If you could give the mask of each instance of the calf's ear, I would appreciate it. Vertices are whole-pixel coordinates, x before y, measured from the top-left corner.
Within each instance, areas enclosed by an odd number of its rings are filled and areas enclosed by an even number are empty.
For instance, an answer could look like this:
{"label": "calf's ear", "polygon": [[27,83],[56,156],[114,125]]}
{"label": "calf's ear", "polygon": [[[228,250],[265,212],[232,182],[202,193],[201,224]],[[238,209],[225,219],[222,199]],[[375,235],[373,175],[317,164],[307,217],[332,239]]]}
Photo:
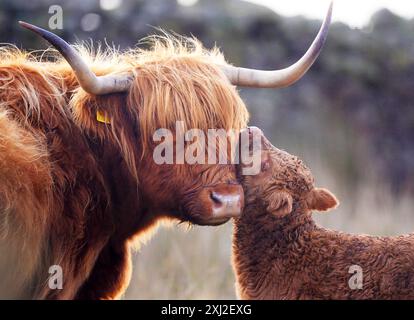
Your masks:
{"label": "calf's ear", "polygon": [[308,207],[311,210],[323,211],[327,211],[338,206],[339,203],[336,197],[329,191],[325,189],[321,188],[314,188],[309,194],[306,199]]}
{"label": "calf's ear", "polygon": [[291,213],[292,211],[293,198],[292,197],[288,192],[284,191],[275,191],[266,199],[267,201],[267,211],[272,213],[273,214],[278,217],[283,217]]}

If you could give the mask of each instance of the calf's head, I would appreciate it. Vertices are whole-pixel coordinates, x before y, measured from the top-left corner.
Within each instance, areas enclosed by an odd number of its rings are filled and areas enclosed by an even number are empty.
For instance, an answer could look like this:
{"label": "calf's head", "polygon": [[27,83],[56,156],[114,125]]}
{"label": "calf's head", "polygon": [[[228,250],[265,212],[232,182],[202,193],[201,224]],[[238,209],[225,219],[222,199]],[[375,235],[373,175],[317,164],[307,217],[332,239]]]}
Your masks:
{"label": "calf's head", "polygon": [[[300,205],[304,212],[309,212],[313,210],[320,211],[327,211],[337,206],[338,202],[335,196],[328,190],[314,187],[314,179],[311,172],[303,162],[299,158],[273,146],[258,128],[252,127],[248,129],[251,142],[254,135],[260,136],[261,143],[251,150],[253,156],[261,162],[261,167],[260,172],[256,175],[244,175],[240,174],[240,179],[245,191],[245,199],[246,205],[253,204],[258,204],[263,206],[266,212],[273,214],[276,217],[284,217],[288,215],[293,211],[294,207]],[[239,174],[245,165],[242,164],[239,167]],[[251,143],[251,148],[255,145]]]}

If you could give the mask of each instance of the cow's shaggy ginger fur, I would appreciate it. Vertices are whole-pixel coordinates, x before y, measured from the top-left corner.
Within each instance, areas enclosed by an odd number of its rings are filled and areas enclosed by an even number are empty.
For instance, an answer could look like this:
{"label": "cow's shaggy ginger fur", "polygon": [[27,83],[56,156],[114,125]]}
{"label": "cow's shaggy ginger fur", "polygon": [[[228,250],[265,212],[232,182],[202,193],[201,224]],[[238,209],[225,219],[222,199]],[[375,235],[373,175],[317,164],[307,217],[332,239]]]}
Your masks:
{"label": "cow's shaggy ginger fur", "polygon": [[[238,296],[243,299],[414,299],[414,234],[395,237],[378,237],[362,235],[352,235],[322,228],[316,225],[312,218],[312,210],[325,211],[337,206],[337,200],[330,192],[324,189],[315,188],[311,172],[298,158],[274,147],[263,136],[262,172],[256,176],[243,176],[246,200],[246,207],[241,217],[235,224],[233,251],[233,263],[237,277]],[[349,268],[354,265],[360,266],[362,270],[362,289],[358,289],[356,279],[360,276],[352,273],[357,269]]]}
{"label": "cow's shaggy ginger fur", "polygon": [[[151,49],[122,53],[112,50],[101,52],[94,58],[83,48],[78,48],[97,75],[133,70],[137,78],[128,93],[99,96],[90,95],[80,89],[73,73],[65,61],[46,62],[14,47],[0,48],[0,268],[1,280],[0,297],[49,298],[115,298],[122,294],[129,280],[130,272],[129,244],[131,239],[144,234],[157,220],[156,213],[146,213],[148,199],[141,199],[141,181],[145,181],[147,190],[154,188],[149,179],[161,179],[150,164],[151,152],[144,160],[144,150],[152,147],[151,141],[154,131],[159,128],[174,129],[176,120],[184,120],[185,127],[205,130],[209,128],[237,129],[246,126],[248,113],[236,90],[229,82],[216,64],[225,63],[217,50],[207,51],[195,40],[181,41],[167,37],[153,39]],[[176,200],[163,198],[177,193],[177,186],[185,185],[186,171],[180,167],[177,171],[169,170],[165,177],[162,193],[154,195],[161,205],[166,203],[172,207]],[[49,267],[53,265],[60,265],[63,270],[64,284],[62,290],[53,290],[48,287]],[[226,174],[206,177],[212,182],[231,178],[231,168],[226,168]],[[98,109],[110,119],[109,125],[96,121],[96,113]],[[175,172],[184,182],[171,186],[171,172]],[[58,56],[56,52],[46,51],[46,55]]]}

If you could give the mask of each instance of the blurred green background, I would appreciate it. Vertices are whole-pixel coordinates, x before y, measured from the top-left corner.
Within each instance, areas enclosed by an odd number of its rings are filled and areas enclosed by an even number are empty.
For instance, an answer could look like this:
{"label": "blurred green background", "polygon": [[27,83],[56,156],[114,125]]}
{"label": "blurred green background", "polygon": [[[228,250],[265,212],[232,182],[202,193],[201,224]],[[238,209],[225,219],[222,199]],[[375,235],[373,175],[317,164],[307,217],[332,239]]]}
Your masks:
{"label": "blurred green background", "polygon": [[[355,233],[389,235],[411,232],[414,228],[413,196],[414,188],[414,21],[403,19],[384,9],[374,14],[363,29],[353,29],[342,23],[333,23],[324,51],[312,69],[300,82],[289,88],[276,90],[262,89],[239,89],[251,113],[251,124],[260,127],[275,145],[301,157],[313,171],[318,185],[326,187],[336,194],[342,203],[339,209],[328,214],[314,214],[322,225]],[[228,61],[236,65],[265,69],[285,67],[297,60],[308,47],[319,29],[320,21],[306,19],[302,17],[285,18],[265,7],[238,0],[199,0],[190,6],[183,6],[175,0],[154,0],[148,1],[126,0],[0,0],[0,43],[11,43],[28,50],[45,48],[47,44],[18,26],[17,21],[22,20],[47,28],[50,5],[60,5],[63,9],[63,30],[54,31],[70,42],[82,41],[105,42],[123,48],[134,46],[140,38],[158,32],[155,27],[185,35],[193,35],[200,39],[206,47],[220,46]],[[194,227],[188,230],[175,226],[161,230],[134,255],[134,269],[132,281],[125,298],[129,299],[152,298],[170,299],[235,298],[233,277],[230,260],[232,227],[231,223],[220,227]]]}

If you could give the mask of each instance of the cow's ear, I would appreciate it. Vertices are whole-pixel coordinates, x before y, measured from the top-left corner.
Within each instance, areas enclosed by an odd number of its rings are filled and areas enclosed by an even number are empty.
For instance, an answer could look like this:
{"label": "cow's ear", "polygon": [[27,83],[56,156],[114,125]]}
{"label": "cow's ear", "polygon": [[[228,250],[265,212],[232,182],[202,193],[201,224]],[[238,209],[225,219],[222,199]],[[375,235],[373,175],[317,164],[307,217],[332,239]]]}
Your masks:
{"label": "cow's ear", "polygon": [[321,188],[314,188],[308,195],[306,200],[307,202],[308,208],[311,210],[323,211],[327,211],[334,208],[338,206],[339,203],[336,197],[329,191],[325,189]]}
{"label": "cow's ear", "polygon": [[269,197],[267,197],[267,211],[273,214],[278,217],[283,217],[291,213],[292,211],[293,198],[292,197],[288,192],[284,191],[273,191],[275,192],[271,193]]}

